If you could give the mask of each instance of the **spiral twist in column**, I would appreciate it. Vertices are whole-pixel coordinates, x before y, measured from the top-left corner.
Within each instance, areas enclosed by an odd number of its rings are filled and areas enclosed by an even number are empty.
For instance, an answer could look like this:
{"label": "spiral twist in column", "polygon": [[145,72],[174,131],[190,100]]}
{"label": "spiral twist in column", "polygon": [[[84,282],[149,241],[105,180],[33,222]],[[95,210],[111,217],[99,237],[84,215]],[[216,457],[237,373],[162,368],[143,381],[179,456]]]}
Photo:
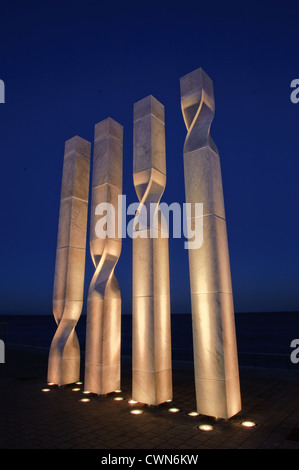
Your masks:
{"label": "spiral twist in column", "polygon": [[170,329],[169,255],[168,250],[168,236],[163,236],[162,229],[163,214],[156,218],[151,216],[151,204],[154,209],[153,213],[158,213],[160,200],[165,188],[166,180],[165,140],[164,117],[164,107],[154,97],[150,96],[134,104],[134,153],[133,172],[135,189],[140,202],[135,219],[135,231],[133,235],[133,337],[132,364],[133,372],[132,395],[134,400],[151,405],[157,405],[172,398],[171,336]]}
{"label": "spiral twist in column", "polygon": [[91,281],[88,295],[87,310],[85,377],[84,387],[91,392],[101,395],[109,393],[120,388],[120,357],[121,335],[121,296],[119,286],[114,271],[121,252],[121,236],[119,224],[119,219],[118,198],[122,192],[122,154],[123,130],[122,126],[109,117],[95,126],[95,130],[91,206],[90,239],[90,251],[95,268],[95,272]]}
{"label": "spiral twist in column", "polygon": [[[237,351],[231,278],[220,161],[218,151],[210,135],[210,129],[215,109],[213,83],[201,68],[181,78],[181,101],[182,111],[187,130],[187,134],[184,146],[184,166],[186,202],[191,204],[191,211],[187,219],[187,226],[191,232],[195,227],[203,227],[203,243],[201,247],[189,248],[189,260],[192,314],[194,358],[197,410],[200,414],[224,418],[228,418],[240,411],[241,405]],[[203,203],[203,213],[199,216],[194,208],[196,203]]]}
{"label": "spiral twist in column", "polygon": [[71,383],[78,381],[80,372],[80,350],[75,328],[82,312],[86,245],[86,237],[89,181],[90,159],[90,143],[76,135],[65,143],[61,196],[54,282],[53,297],[53,311],[55,320],[58,325],[50,347],[48,366],[48,381],[60,385]]}

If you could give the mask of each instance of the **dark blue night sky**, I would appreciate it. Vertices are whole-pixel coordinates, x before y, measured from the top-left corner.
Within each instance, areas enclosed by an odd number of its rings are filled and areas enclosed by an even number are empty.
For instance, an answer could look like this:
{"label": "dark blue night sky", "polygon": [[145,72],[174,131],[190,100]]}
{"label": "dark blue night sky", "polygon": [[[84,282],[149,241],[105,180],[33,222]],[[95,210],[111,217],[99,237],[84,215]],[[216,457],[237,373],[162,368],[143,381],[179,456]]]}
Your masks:
{"label": "dark blue night sky", "polygon": [[[167,185],[162,201],[184,203],[183,147],[186,131],[181,113],[179,78],[201,66],[214,81],[216,112],[211,133],[219,149],[221,160],[235,306],[235,312],[299,310],[299,233],[298,212],[299,190],[299,106],[290,101],[290,82],[299,76],[298,29],[299,1],[180,1],[121,2],[83,1],[14,1],[0,2],[0,77],[6,84],[6,104],[0,104],[1,198],[1,246],[0,313],[51,314],[53,285],[64,141],[77,134],[92,142],[94,124],[110,116],[124,125],[124,191],[128,203],[137,201],[132,176],[133,103],[151,94],[164,104],[166,116]],[[190,312],[188,258],[183,239],[170,239],[170,276],[173,313]],[[122,293],[124,313],[131,313],[132,239],[123,240],[122,254],[116,269]],[[93,272],[93,266],[87,249],[86,276],[86,292]]]}

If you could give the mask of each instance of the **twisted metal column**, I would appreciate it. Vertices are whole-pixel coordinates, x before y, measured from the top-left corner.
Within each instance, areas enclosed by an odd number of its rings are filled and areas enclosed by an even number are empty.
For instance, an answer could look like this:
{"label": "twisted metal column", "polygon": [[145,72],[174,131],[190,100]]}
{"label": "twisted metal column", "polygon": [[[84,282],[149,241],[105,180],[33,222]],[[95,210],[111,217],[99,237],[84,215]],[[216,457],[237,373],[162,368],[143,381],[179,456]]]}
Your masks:
{"label": "twisted metal column", "polygon": [[165,188],[166,179],[165,141],[164,118],[164,107],[151,95],[134,104],[134,153],[133,172],[135,189],[140,202],[135,219],[136,223],[133,241],[133,335],[132,366],[133,372],[132,395],[134,400],[152,405],[157,405],[172,398],[171,334],[170,328],[169,256],[168,251],[168,237],[162,234],[162,214],[157,218],[155,228],[151,216],[150,207],[152,203],[157,214],[159,203]]}
{"label": "twisted metal column", "polygon": [[80,370],[80,350],[75,328],[81,313],[83,302],[84,272],[85,264],[87,216],[89,184],[90,156],[90,143],[76,135],[65,143],[59,222],[53,295],[53,313],[58,326],[50,347],[48,366],[48,381],[60,385],[78,381]]}
{"label": "twisted metal column", "polygon": [[87,308],[85,377],[84,388],[96,394],[106,394],[120,388],[120,356],[121,334],[121,296],[119,286],[114,271],[121,252],[121,236],[118,224],[120,218],[118,212],[118,197],[122,192],[122,177],[123,127],[109,117],[95,126],[95,133],[93,167],[91,212],[90,233],[90,250],[95,269],[89,290]]}
{"label": "twisted metal column", "polygon": [[[192,211],[187,221],[190,231],[203,224],[203,243],[201,247],[189,249],[189,264],[190,274],[195,374],[197,409],[200,414],[228,418],[240,411],[241,405],[237,351],[228,245],[219,154],[217,148],[210,135],[210,128],[215,112],[213,83],[201,68],[181,78],[181,101],[182,111],[187,130],[187,134],[184,146],[184,165],[186,202],[191,203]],[[195,203],[203,203],[203,215],[201,220],[196,216]]]}

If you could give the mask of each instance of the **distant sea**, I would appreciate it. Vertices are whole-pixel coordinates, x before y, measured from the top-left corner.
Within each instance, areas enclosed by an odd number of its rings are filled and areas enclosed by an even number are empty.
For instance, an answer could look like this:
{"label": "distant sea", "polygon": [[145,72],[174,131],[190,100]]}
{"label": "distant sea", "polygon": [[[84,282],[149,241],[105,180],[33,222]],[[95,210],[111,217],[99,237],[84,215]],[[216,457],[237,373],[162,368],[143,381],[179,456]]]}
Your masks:
{"label": "distant sea", "polygon": [[[292,340],[299,337],[299,312],[280,312],[270,313],[235,313],[237,341],[240,365],[261,365],[267,367],[275,366],[288,367],[293,367],[290,358],[291,349],[290,344]],[[52,315],[0,315],[0,339],[4,340],[6,344],[23,345],[35,347],[49,348],[52,339],[56,329],[56,324]],[[192,323],[191,314],[172,314],[171,318],[172,332],[172,356],[174,360],[183,361],[193,361]],[[131,335],[132,321],[131,315],[122,315],[122,354],[130,357],[132,350],[132,339]],[[82,352],[85,348],[86,315],[82,315],[77,325],[76,330]]]}

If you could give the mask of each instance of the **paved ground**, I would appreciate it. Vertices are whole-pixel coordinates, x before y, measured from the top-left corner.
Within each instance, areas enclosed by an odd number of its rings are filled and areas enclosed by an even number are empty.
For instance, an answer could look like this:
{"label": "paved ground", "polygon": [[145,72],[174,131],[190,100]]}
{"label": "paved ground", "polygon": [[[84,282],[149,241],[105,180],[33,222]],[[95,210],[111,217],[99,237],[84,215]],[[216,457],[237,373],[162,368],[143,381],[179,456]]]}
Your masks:
{"label": "paved ground", "polygon": [[[144,413],[138,416],[131,415],[129,411],[133,406],[129,404],[131,385],[130,363],[124,363],[122,371],[122,392],[104,397],[91,396],[91,401],[86,403],[80,402],[83,397],[82,390],[74,392],[71,386],[54,388],[46,394],[40,390],[46,386],[47,351],[11,348],[6,350],[6,363],[0,365],[0,449],[189,449],[299,449],[299,371],[256,369],[241,369],[240,373],[243,408],[242,412],[229,421],[209,419],[202,416],[190,417],[187,413],[195,409],[195,397],[192,367],[175,365],[173,377],[174,399],[172,403],[153,408],[142,406]],[[208,432],[200,431],[197,427],[202,423],[211,423],[215,429]],[[258,424],[250,429],[241,426],[242,420],[252,420]],[[181,411],[173,415],[167,410],[171,406],[178,407]],[[114,396],[123,396],[124,401],[114,401]]]}

